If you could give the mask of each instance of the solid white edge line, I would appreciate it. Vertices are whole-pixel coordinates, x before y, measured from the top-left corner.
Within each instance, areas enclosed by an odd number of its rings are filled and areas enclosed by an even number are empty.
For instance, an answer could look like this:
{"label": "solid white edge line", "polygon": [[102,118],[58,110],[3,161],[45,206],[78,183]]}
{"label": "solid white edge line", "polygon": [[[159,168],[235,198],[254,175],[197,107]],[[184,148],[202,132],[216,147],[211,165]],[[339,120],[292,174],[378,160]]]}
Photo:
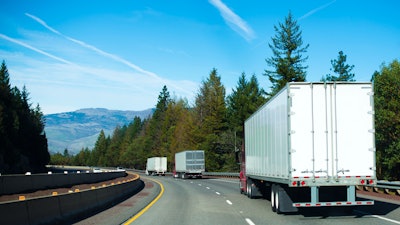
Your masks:
{"label": "solid white edge line", "polygon": [[250,225],[255,225],[249,218],[245,218],[245,221]]}
{"label": "solid white edge line", "polygon": [[373,217],[381,219],[387,221],[397,224],[400,224],[400,221],[393,220],[391,219],[376,215],[370,215]]}
{"label": "solid white edge line", "polygon": [[383,220],[397,224],[400,224],[400,221],[398,221],[391,219],[376,215],[373,215],[362,211],[356,210],[355,211],[357,212],[368,216],[369,214],[369,216]]}

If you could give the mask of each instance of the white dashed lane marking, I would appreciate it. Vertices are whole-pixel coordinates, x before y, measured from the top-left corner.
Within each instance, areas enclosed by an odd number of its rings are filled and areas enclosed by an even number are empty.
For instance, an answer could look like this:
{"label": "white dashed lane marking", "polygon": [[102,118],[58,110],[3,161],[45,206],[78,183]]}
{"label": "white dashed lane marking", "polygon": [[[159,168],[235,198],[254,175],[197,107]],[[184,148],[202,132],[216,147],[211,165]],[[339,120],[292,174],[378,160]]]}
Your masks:
{"label": "white dashed lane marking", "polygon": [[245,219],[248,224],[251,225],[256,225],[250,220],[252,219],[247,218]]}

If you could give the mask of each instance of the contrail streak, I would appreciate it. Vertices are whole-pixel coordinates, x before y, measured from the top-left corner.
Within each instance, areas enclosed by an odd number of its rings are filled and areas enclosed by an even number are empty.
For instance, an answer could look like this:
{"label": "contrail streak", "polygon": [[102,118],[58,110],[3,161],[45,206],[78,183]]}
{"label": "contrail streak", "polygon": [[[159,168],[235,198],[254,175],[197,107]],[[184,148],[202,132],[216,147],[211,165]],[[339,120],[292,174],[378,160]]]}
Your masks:
{"label": "contrail streak", "polygon": [[48,25],[47,24],[46,22],[39,18],[31,14],[27,13],[25,13],[25,15],[31,18],[52,32],[62,37],[83,47],[91,50],[99,54],[100,55],[107,57],[123,64],[139,72],[167,85],[184,92],[188,94],[192,94],[192,91],[188,90],[186,90],[174,84],[174,83],[164,79],[155,74],[155,73],[145,70],[138,66],[118,56],[104,51],[94,46],[68,36],[62,33]]}
{"label": "contrail streak", "polygon": [[13,38],[7,36],[3,34],[0,34],[0,38],[1,38],[19,45],[32,50],[36,52],[44,55],[56,60],[67,64],[74,65],[72,62],[66,60],[59,57],[55,56],[51,54],[36,48],[28,44]]}
{"label": "contrail streak", "polygon": [[321,10],[327,7],[336,2],[336,0],[334,0],[330,2],[321,6],[310,11],[304,15],[298,18],[298,20],[302,20]]}
{"label": "contrail streak", "polygon": [[247,40],[249,40],[254,39],[254,33],[252,29],[247,24],[243,19],[236,14],[227,6],[220,0],[209,0],[210,4],[211,4],[218,9],[221,15],[225,21],[234,31],[238,33]]}

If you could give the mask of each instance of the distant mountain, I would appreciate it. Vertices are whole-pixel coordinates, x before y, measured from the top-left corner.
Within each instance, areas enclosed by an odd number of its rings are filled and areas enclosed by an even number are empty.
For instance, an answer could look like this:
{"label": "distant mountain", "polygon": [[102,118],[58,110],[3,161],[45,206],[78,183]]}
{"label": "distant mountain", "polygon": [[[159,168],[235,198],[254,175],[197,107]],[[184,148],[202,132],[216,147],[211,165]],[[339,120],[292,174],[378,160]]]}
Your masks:
{"label": "distant mountain", "polygon": [[132,122],[136,115],[142,119],[149,117],[153,113],[153,109],[149,109],[142,111],[132,111],[110,110],[102,108],[89,108],[85,109],[81,109],[73,112],[68,112],[44,115],[46,122],[45,130],[48,142],[49,152],[54,153],[58,152],[62,153],[67,148],[69,152],[74,154],[79,152],[83,148],[87,148],[91,149],[93,148],[101,130],[104,130],[106,135],[111,135],[118,124],[120,126],[127,125]]}

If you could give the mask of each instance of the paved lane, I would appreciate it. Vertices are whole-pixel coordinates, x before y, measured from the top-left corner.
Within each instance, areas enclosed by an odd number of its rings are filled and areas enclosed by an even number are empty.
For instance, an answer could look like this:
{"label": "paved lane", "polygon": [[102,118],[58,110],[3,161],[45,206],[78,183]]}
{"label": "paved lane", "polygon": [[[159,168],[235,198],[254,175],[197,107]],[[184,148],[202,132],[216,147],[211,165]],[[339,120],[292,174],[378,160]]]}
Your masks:
{"label": "paved lane", "polygon": [[164,185],[165,191],[162,197],[147,211],[135,221],[131,224],[245,224],[308,224],[321,224],[325,225],[336,224],[349,224],[360,225],[379,224],[386,225],[400,224],[400,210],[398,204],[376,202],[376,206],[364,207],[359,207],[351,213],[345,213],[343,208],[316,208],[303,210],[299,213],[290,215],[278,215],[272,212],[269,201],[264,199],[249,199],[245,196],[240,194],[238,190],[238,181],[226,179],[190,179],[184,180],[167,177],[150,177],[159,181]]}
{"label": "paved lane", "polygon": [[191,179],[187,180],[176,179],[169,177],[152,177],[152,179],[157,179],[163,184],[165,190],[163,195],[151,208],[131,224],[161,224],[165,225],[188,224],[208,225],[213,224],[246,224],[245,220],[239,212],[233,210],[232,205],[216,190],[212,189],[208,189],[196,180]]}

